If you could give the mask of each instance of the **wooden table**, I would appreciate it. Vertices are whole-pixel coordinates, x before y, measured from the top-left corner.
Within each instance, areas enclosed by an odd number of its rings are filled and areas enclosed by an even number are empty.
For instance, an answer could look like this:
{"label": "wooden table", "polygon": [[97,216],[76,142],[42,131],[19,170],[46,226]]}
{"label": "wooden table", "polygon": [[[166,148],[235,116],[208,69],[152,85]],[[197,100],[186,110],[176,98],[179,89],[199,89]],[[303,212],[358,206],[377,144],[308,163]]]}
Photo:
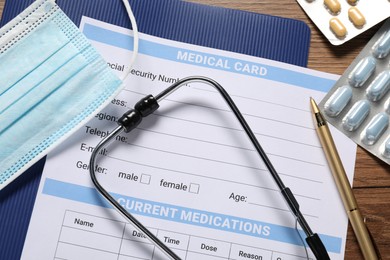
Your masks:
{"label": "wooden table", "polygon": [[[293,0],[240,0],[236,1],[232,0],[189,0],[187,1],[248,11],[279,16],[301,20],[308,24],[311,30],[312,34],[308,65],[309,68],[326,72],[338,74],[342,74],[352,61],[378,29],[379,25],[374,27],[347,43],[337,47],[330,44],[327,40],[314,25],[297,3]],[[353,183],[354,191],[362,213],[372,234],[376,241],[383,259],[390,259],[390,166],[384,163],[358,146],[354,181]],[[345,259],[363,259],[355,237],[351,228],[349,226],[347,241]],[[5,0],[0,0],[0,15],[2,12]],[[12,0],[8,2],[12,5]]]}

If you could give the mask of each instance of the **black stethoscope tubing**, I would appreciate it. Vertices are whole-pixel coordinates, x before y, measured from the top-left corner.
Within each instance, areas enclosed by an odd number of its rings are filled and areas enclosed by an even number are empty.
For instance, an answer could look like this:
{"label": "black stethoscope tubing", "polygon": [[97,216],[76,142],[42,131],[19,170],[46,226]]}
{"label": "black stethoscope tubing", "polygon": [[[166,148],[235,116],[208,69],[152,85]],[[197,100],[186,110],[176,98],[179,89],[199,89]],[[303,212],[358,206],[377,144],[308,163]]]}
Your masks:
{"label": "black stethoscope tubing", "polygon": [[195,82],[202,82],[214,87],[222,96],[236,117],[246,133],[275,181],[288,205],[291,211],[295,216],[298,222],[307,236],[306,241],[313,252],[318,259],[329,259],[327,252],[317,234],[313,233],[311,229],[299,209],[299,205],[290,189],[285,186],[268,157],[257,140],[257,139],[232,99],[221,85],[215,81],[209,78],[201,76],[195,76],[182,79],[173,84],[154,97],[150,95],[137,103],[135,108],[126,112],[118,122],[119,126],[112,131],[109,135],[100,141],[93,151],[90,159],[89,170],[91,178],[95,186],[102,196],[109,201],[111,205],[115,208],[130,222],[142,232],[158,247],[170,257],[176,260],[181,260],[175,253],[162,242],[131,214],[124,209],[102,186],[97,179],[95,173],[95,167],[96,157],[101,149],[113,140],[119,134],[123,131],[129,132],[137,126],[141,122],[142,118],[150,114],[159,107],[158,102],[162,100],[182,86],[188,83]]}

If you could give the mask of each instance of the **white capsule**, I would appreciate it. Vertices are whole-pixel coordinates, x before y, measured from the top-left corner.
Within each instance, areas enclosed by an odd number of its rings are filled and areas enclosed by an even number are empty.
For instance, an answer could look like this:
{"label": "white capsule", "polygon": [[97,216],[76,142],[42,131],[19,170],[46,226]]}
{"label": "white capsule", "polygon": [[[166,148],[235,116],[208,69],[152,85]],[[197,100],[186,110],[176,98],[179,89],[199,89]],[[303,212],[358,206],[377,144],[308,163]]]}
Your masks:
{"label": "white capsule", "polygon": [[383,112],[381,112],[374,116],[366,127],[361,134],[361,139],[364,144],[368,145],[372,145],[376,143],[376,142],[387,128],[389,123],[389,119],[387,114]]}
{"label": "white capsule", "polygon": [[354,87],[361,87],[373,73],[375,70],[376,65],[376,61],[374,57],[368,56],[360,61],[355,67],[350,74],[348,78],[349,80],[349,84]]}
{"label": "white capsule", "polygon": [[324,110],[327,115],[331,117],[336,117],[345,107],[351,99],[352,97],[352,89],[348,86],[344,86],[339,88],[331,95],[331,96],[324,105]]}
{"label": "white capsule", "polygon": [[382,58],[384,58],[389,54],[390,50],[390,30],[389,30],[380,37],[374,45],[372,49],[372,52],[374,56],[381,59]]}
{"label": "white capsule", "polygon": [[390,71],[384,71],[378,75],[372,82],[369,86],[366,91],[366,95],[369,100],[373,101],[377,101],[381,99],[387,92],[389,90],[390,84]]}
{"label": "white capsule", "polygon": [[370,106],[369,101],[365,100],[361,100],[357,102],[353,105],[353,106],[348,112],[342,120],[342,124],[343,128],[347,131],[353,131],[357,129],[362,123],[369,113],[370,111]]}

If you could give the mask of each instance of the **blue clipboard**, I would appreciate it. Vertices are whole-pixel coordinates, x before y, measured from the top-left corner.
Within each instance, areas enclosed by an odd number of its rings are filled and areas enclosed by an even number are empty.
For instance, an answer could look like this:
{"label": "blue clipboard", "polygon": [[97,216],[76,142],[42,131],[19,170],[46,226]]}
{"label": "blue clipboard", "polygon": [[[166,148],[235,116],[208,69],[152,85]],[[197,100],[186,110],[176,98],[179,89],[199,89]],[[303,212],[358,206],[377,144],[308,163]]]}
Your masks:
{"label": "blue clipboard", "polygon": [[[307,64],[310,39],[310,29],[305,23],[296,20],[229,9],[202,5],[176,0],[130,0],[140,32],[164,38],[214,48],[265,58],[305,67]],[[21,254],[37,191],[45,160],[42,159],[0,192],[0,259],[20,259]],[[86,16],[127,28],[132,28],[121,0],[58,0],[56,2],[75,24],[79,25],[82,16]],[[4,25],[34,1],[32,0],[6,0],[0,26]]]}

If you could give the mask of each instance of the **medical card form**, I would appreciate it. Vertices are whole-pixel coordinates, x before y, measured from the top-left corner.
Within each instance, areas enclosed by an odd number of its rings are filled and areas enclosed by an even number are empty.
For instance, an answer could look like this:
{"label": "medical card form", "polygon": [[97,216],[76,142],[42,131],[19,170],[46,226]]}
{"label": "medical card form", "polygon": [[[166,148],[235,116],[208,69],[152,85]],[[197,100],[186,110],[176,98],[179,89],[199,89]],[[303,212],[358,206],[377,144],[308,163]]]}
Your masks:
{"label": "medical card form", "polygon": [[[22,259],[166,259],[165,255],[104,201],[93,186],[89,176],[88,165],[91,152],[99,141],[113,130],[119,117],[147,94],[155,95],[179,79],[194,75],[211,77],[222,85],[233,98],[286,185],[291,188],[299,203],[302,212],[314,231],[319,234],[332,259],[343,259],[348,221],[314,128],[309,105],[309,96],[319,101],[332,86],[337,76],[264,59],[172,41],[141,34],[139,54],[122,91],[106,108],[48,156],[41,181],[23,252]],[[232,113],[219,95],[212,87],[199,83],[189,83],[161,101],[160,108],[129,134],[121,133],[114,142],[101,151],[95,168],[100,182],[120,203],[183,259],[242,259],[285,260],[306,258],[305,248],[296,230],[296,222],[273,180]],[[126,70],[132,53],[132,35],[129,30],[84,17],[80,28],[107,61],[108,65],[121,77]],[[353,178],[356,145],[333,128],[334,137],[350,180]]]}

